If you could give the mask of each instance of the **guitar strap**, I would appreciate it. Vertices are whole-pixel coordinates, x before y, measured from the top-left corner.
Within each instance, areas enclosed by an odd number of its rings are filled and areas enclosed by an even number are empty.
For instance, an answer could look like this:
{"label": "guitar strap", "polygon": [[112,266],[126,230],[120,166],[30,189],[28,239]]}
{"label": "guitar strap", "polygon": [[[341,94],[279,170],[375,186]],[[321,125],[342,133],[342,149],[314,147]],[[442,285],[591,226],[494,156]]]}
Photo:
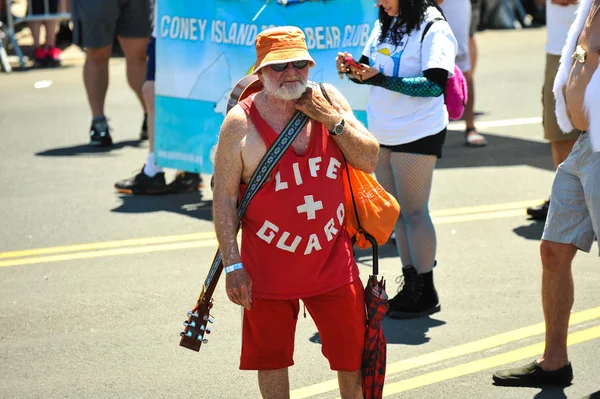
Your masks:
{"label": "guitar strap", "polygon": [[[258,191],[274,167],[306,124],[309,118],[304,113],[297,111],[262,159],[251,178],[246,190],[239,204],[237,212],[238,222],[238,230],[240,225],[242,217],[248,206],[251,200]],[[218,279],[223,268],[220,249],[215,256],[208,275],[204,284],[203,291],[208,292],[211,283],[215,277]]]}

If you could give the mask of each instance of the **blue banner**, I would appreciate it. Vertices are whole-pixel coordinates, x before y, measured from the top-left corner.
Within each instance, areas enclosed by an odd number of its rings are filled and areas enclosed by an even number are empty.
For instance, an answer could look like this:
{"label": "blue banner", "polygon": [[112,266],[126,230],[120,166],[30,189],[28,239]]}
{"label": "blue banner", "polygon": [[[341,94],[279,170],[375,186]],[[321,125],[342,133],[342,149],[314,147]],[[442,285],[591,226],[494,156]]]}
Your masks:
{"label": "blue banner", "polygon": [[338,52],[349,51],[358,60],[368,39],[377,15],[373,0],[277,0],[159,0],[157,27],[156,120],[155,154],[158,165],[194,172],[213,173],[212,157],[225,112],[230,91],[241,78],[251,72],[255,61],[254,39],[259,32],[269,27],[291,25],[299,26],[306,35],[308,49],[317,64],[310,72],[310,79],[317,82],[327,82],[335,84],[348,99],[359,119],[366,123],[365,111],[369,89],[339,78],[334,61]]}

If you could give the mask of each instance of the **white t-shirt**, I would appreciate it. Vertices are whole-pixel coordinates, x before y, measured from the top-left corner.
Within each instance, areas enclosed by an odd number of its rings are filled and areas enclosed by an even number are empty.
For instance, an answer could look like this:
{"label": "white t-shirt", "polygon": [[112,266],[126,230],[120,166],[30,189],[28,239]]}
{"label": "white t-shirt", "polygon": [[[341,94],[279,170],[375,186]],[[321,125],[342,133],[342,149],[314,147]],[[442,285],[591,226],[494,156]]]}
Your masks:
{"label": "white t-shirt", "polygon": [[471,70],[469,42],[469,36],[472,7],[471,0],[444,0],[440,6],[445,16],[447,21],[451,28],[458,44],[457,54],[455,62],[462,72],[467,72]]}
{"label": "white t-shirt", "polygon": [[[371,66],[378,69],[387,76],[398,77],[416,77],[423,76],[423,71],[432,68],[446,69],[452,77],[457,46],[457,42],[449,26],[446,21],[437,21],[433,23],[421,43],[422,32],[430,20],[442,17],[440,12],[434,7],[429,7],[424,21],[418,29],[412,31],[408,37],[404,37],[399,45],[395,46],[387,40],[380,44],[381,27],[378,20],[362,54],[370,58]],[[382,145],[397,145],[412,142],[427,136],[437,134],[448,125],[448,115],[443,96],[435,97],[413,97],[379,87],[372,86],[367,111],[369,129]]]}
{"label": "white t-shirt", "polygon": [[550,0],[547,0],[546,5],[546,20],[547,34],[546,53],[554,55],[561,55],[561,53],[567,38],[569,29],[575,18],[575,14],[578,5],[574,4],[566,6],[562,6],[551,4]]}

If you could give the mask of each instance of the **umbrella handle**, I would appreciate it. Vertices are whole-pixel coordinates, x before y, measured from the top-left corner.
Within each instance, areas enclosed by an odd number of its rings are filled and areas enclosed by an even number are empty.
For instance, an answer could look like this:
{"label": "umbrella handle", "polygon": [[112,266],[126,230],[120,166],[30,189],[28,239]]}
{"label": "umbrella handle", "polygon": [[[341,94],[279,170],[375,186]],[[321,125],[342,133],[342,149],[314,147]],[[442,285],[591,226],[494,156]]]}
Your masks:
{"label": "umbrella handle", "polygon": [[378,245],[376,239],[372,236],[365,232],[364,231],[364,235],[368,242],[369,241],[372,247],[373,263],[373,275],[378,275],[378,267],[379,269],[378,262],[379,258],[378,253]]}

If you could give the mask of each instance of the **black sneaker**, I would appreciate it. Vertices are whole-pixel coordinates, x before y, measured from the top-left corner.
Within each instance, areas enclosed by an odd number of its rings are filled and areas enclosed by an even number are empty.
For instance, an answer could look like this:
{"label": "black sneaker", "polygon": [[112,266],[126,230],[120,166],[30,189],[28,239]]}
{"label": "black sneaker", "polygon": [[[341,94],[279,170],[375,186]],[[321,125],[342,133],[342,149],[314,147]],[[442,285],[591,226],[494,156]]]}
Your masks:
{"label": "black sneaker", "polygon": [[527,208],[527,215],[531,216],[532,219],[537,220],[546,220],[550,204],[549,200],[538,206]]}
{"label": "black sneaker", "polygon": [[392,300],[388,314],[390,318],[401,319],[411,319],[423,317],[440,311],[441,309],[437,292],[433,284],[433,272],[417,274],[411,284],[406,284],[406,293],[399,297],[396,301]]}
{"label": "black sneaker", "polygon": [[535,361],[527,365],[521,367],[498,371],[493,374],[493,381],[498,385],[505,386],[528,387],[553,386],[567,386],[571,384],[573,377],[573,370],[570,363],[557,370],[551,371],[547,371],[541,368],[538,363]]}
{"label": "black sneaker", "polygon": [[147,123],[147,114],[144,114],[144,118],[140,134],[140,140],[148,140]]}
{"label": "black sneaker", "polygon": [[112,146],[112,139],[110,135],[110,129],[106,120],[92,122],[90,130],[90,145],[97,147],[107,147]]}
{"label": "black sneaker", "polygon": [[166,183],[165,181],[164,172],[157,173],[154,177],[150,177],[145,174],[142,167],[142,170],[136,175],[130,178],[117,182],[114,186],[117,191],[124,194],[135,195],[164,194],[168,192]]}
{"label": "black sneaker", "polygon": [[202,186],[202,178],[198,173],[194,173],[179,171],[176,175],[174,179],[168,186],[168,191],[171,193],[185,193],[189,192],[198,191]]}

